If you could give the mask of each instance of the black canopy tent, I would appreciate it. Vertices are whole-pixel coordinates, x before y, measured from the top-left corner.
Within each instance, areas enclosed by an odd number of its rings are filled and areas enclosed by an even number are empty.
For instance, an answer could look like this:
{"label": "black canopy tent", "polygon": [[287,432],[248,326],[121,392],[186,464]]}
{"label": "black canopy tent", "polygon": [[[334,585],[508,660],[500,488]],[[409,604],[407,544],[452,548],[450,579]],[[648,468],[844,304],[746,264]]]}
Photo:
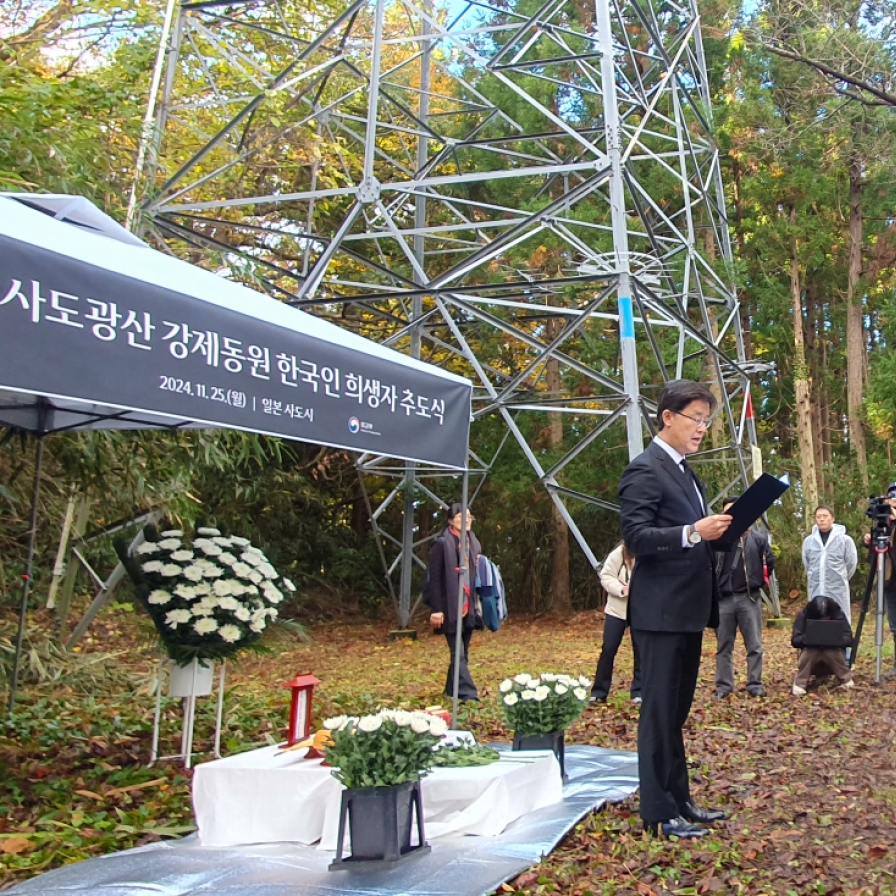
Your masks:
{"label": "black canopy tent", "polygon": [[76,429],[139,429],[232,428],[466,470],[472,389],[468,380],[394,351],[209,272],[149,248],[82,197],[0,193],[0,424],[32,433],[38,441],[30,533],[8,710],[14,705],[33,560],[43,436]]}

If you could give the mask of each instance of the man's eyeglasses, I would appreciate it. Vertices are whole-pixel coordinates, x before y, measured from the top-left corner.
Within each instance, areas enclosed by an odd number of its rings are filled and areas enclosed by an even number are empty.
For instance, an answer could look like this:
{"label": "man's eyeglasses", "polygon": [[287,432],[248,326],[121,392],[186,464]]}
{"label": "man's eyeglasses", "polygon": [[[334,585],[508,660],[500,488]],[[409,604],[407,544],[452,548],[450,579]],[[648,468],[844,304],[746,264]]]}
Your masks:
{"label": "man's eyeglasses", "polygon": [[680,412],[672,412],[678,415],[686,418],[690,420],[695,424],[697,428],[708,428],[712,418],[706,417],[696,417]]}

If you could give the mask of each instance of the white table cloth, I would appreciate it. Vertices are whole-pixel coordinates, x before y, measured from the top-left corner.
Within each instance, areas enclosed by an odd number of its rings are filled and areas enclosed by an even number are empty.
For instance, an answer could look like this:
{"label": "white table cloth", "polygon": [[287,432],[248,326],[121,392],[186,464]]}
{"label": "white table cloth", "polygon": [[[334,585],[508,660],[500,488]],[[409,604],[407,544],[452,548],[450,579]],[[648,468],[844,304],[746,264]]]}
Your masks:
{"label": "white table cloth", "polygon": [[[335,850],[343,786],[332,776],[332,768],[321,768],[321,760],[304,760],[302,751],[282,753],[280,747],[272,746],[197,765],[193,780],[193,803],[201,845],[222,847],[253,843],[278,842],[320,843],[322,849]],[[423,780],[422,793],[427,840],[450,833],[462,833],[495,836],[521,815],[562,800],[562,784],[557,760],[551,751],[503,753],[500,761],[487,766],[437,769]]]}

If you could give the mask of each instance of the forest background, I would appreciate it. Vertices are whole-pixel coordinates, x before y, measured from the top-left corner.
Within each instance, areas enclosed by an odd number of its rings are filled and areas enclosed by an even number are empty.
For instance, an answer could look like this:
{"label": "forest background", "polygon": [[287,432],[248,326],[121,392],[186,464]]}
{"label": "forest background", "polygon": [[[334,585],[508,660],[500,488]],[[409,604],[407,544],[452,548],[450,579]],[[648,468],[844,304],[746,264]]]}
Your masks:
{"label": "forest background", "polygon": [[[747,356],[771,365],[753,385],[760,446],[771,473],[789,473],[796,486],[770,516],[784,594],[804,587],[799,551],[816,497],[835,506],[838,520],[855,534],[863,528],[867,495],[880,493],[893,478],[892,444],[896,431],[896,335],[894,177],[896,166],[896,81],[894,70],[896,3],[886,0],[753,0],[742,7],[722,0],[700,4],[727,200]],[[352,457],[344,452],[233,432],[69,434],[46,440],[34,601],[43,605],[64,514],[72,495],[87,534],[155,507],[182,523],[206,518],[253,539],[299,587],[295,613],[309,620],[359,612],[387,617],[392,609]],[[0,189],[80,193],[123,222],[165,4],[123,0],[15,0],[0,7]],[[502,450],[475,503],[476,530],[486,550],[501,567],[515,612],[564,614],[601,605],[604,597],[588,562],[575,545],[521,451],[511,442]],[[0,611],[11,626],[25,554],[34,450],[29,440],[8,432],[0,447]],[[580,490],[612,499],[626,455],[624,434],[620,429],[581,468]],[[571,508],[580,529],[601,557],[619,538],[615,516],[584,503]],[[102,539],[87,543],[87,556],[100,571],[115,565],[110,542]],[[421,509],[421,535],[440,524],[435,506]],[[501,434],[486,421],[480,425],[480,444],[497,444]],[[618,373],[617,343],[610,338],[602,362]],[[562,433],[544,433],[545,451],[562,452]],[[374,499],[388,484],[371,483]],[[500,180],[488,186],[500,202]],[[518,259],[537,270],[540,258]]]}

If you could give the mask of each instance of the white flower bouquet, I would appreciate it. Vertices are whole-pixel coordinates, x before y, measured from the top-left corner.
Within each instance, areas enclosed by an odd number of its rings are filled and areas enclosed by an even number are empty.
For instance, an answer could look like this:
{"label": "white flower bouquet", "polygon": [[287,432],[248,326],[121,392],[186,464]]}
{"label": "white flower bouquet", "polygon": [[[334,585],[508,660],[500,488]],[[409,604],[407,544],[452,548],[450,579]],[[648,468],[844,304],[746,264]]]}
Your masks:
{"label": "white flower bouquet", "polygon": [[430,770],[434,761],[434,748],[448,728],[447,723],[442,719],[426,713],[397,710],[382,710],[376,714],[357,717],[343,715],[325,720],[324,726],[330,733],[331,742],[326,749],[326,761],[334,767],[333,775],[349,789],[395,785],[418,780]]}
{"label": "white flower bouquet", "polygon": [[278,606],[295,587],[289,580],[281,577],[262,552],[244,538],[224,535],[216,528],[198,528],[192,542],[185,541],[183,531],[174,529],[159,533],[151,526],[144,530],[145,540],[129,556],[123,542],[115,546],[136,588],[139,598],[149,612],[169,657],[183,666],[195,659],[220,660],[252,645],[259,640],[266,627],[278,617]]}
{"label": "white flower bouquet", "polygon": [[499,699],[508,723],[518,735],[524,736],[549,734],[565,730],[582,712],[587,702],[590,680],[584,677],[575,678],[564,674],[543,673],[536,677],[524,672],[505,680],[499,685]]}

